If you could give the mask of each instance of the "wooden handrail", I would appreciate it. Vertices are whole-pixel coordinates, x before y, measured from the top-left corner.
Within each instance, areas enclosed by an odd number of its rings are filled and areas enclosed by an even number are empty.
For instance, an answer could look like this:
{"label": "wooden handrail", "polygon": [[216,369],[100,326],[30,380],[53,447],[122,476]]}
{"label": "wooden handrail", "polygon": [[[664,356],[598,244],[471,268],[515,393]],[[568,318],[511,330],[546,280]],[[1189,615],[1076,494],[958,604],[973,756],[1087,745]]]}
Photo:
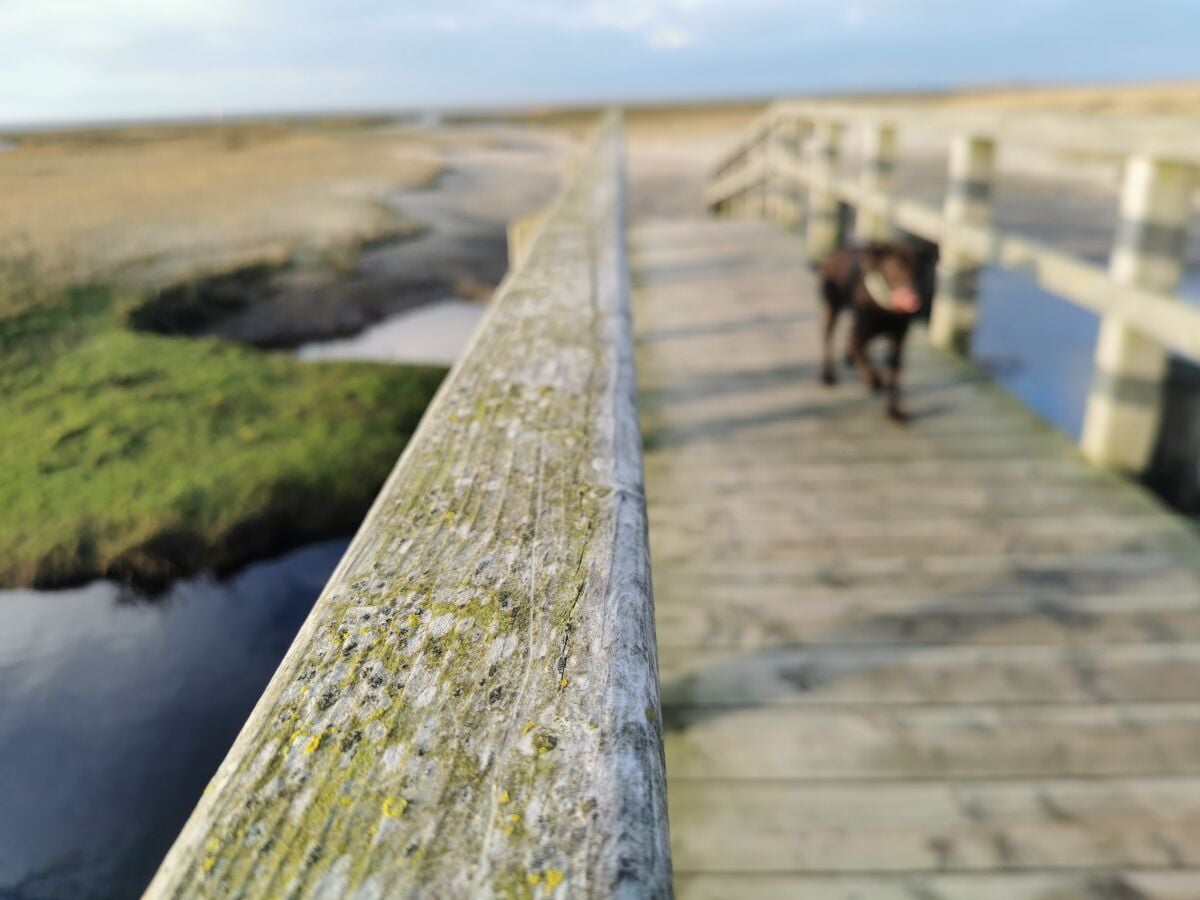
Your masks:
{"label": "wooden handrail", "polygon": [[625,248],[621,128],[610,116],[503,285],[467,351],[447,379],[305,624],[148,890],[147,897],[669,897],[671,893],[661,725]]}
{"label": "wooden handrail", "polygon": [[[1023,274],[1047,290],[1101,315],[1102,327],[1082,443],[1084,452],[1097,464],[1137,471],[1146,465],[1158,430],[1158,395],[1166,370],[1166,350],[1200,360],[1200,310],[1176,296],[1192,194],[1200,182],[1200,134],[1193,125],[1160,119],[1125,120],[933,110],[899,104],[882,106],[780,102],[763,111],[721,158],[706,192],[706,202],[715,212],[745,211],[794,220],[796,211],[768,199],[772,190],[808,191],[807,208],[820,211],[806,221],[808,249],[815,257],[831,249],[829,202],[840,199],[871,215],[873,232],[891,225],[943,245],[940,282],[931,331],[933,340],[949,348],[967,350],[974,325],[978,266],[995,265]],[[1107,270],[1025,238],[998,230],[988,223],[994,147],[998,140],[1126,159],[1120,227]],[[875,188],[886,182],[866,171],[854,178],[840,176],[830,167],[771,141],[783,129],[808,129],[831,160],[837,153],[837,126],[848,125],[875,135],[886,128],[891,143],[900,122],[940,131],[953,135],[952,168],[945,207],[939,210]]]}

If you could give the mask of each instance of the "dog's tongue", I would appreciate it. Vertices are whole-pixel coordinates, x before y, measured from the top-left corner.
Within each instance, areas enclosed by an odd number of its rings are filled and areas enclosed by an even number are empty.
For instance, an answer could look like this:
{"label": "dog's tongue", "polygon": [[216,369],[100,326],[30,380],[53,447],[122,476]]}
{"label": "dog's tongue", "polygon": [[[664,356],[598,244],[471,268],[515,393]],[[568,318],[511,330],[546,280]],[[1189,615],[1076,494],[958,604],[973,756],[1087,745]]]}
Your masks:
{"label": "dog's tongue", "polygon": [[919,296],[912,288],[897,288],[892,291],[891,300],[893,308],[897,311],[905,313],[914,313],[920,309],[921,303]]}

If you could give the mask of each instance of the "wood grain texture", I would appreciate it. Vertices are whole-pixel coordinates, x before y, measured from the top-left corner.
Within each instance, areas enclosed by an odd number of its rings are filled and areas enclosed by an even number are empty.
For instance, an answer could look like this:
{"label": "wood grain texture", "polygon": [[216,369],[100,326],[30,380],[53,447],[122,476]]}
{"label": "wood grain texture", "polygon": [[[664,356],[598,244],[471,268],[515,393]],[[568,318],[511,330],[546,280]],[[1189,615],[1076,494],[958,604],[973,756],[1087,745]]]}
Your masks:
{"label": "wood grain texture", "polygon": [[722,220],[647,221],[632,231],[635,314],[677,895],[688,900],[899,900],[1192,900],[1200,894],[1200,538],[1135,484],[1089,467],[1074,447],[969,365],[930,348],[922,332],[914,333],[904,378],[913,421],[903,429],[884,420],[881,403],[852,378],[830,390],[818,383],[817,293],[798,238],[770,225]]}
{"label": "wood grain texture", "polygon": [[671,895],[661,728],[624,238],[620,123],[607,120],[516,271],[505,282],[467,352],[447,380],[285,659],[149,889],[148,897],[662,897]]}

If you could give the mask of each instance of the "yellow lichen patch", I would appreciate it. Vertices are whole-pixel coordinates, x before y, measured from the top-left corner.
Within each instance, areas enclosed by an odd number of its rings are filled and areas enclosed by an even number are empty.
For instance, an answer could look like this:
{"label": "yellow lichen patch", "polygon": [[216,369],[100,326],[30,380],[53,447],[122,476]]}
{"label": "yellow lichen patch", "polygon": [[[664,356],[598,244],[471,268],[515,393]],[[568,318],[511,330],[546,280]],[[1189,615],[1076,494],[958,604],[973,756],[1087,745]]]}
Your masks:
{"label": "yellow lichen patch", "polygon": [[323,734],[319,732],[317,734],[313,735],[305,747],[304,752],[307,754],[312,754],[318,749],[322,742]]}
{"label": "yellow lichen patch", "polygon": [[415,614],[411,614],[406,618],[407,626],[411,629],[417,628],[420,624],[420,617]]}
{"label": "yellow lichen patch", "polygon": [[403,815],[408,806],[408,800],[402,797],[396,796],[390,796],[385,798],[382,804],[382,812],[385,817],[390,818],[398,818]]}
{"label": "yellow lichen patch", "polygon": [[568,686],[569,682],[568,678],[563,677],[560,683],[560,687],[565,688]]}
{"label": "yellow lichen patch", "polygon": [[544,879],[547,892],[551,892],[564,881],[565,875],[560,869],[550,869],[545,874]]}
{"label": "yellow lichen patch", "polygon": [[510,824],[509,826],[505,828],[505,833],[510,836],[515,833],[519,826],[522,818],[520,814],[513,813],[508,817]]}
{"label": "yellow lichen patch", "polygon": [[508,790],[503,790],[499,798],[499,802],[502,806],[508,804],[511,800]]}
{"label": "yellow lichen patch", "polygon": [[528,872],[526,878],[526,880],[529,885],[534,886],[538,885],[541,881],[542,877],[540,873],[532,872]]}
{"label": "yellow lichen patch", "polygon": [[532,721],[528,721],[521,731],[522,735],[528,734],[535,727],[535,723]]}
{"label": "yellow lichen patch", "polygon": [[205,857],[202,863],[202,867],[205,872],[209,872],[214,868],[216,861],[215,856],[210,855]]}
{"label": "yellow lichen patch", "polygon": [[552,735],[539,732],[532,739],[533,746],[536,752],[540,755],[544,754],[554,749],[558,743],[558,738]]}
{"label": "yellow lichen patch", "polygon": [[211,837],[204,843],[204,849],[210,854],[215,854],[220,849],[221,845],[220,841],[215,837]]}

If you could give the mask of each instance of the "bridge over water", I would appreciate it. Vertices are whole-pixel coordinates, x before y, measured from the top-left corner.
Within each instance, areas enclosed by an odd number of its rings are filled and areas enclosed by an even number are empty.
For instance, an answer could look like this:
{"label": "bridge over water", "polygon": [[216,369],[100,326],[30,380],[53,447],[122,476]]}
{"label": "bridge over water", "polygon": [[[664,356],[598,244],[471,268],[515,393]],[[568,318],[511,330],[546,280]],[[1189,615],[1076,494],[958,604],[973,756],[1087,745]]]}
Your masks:
{"label": "bridge over water", "polygon": [[[777,106],[752,127],[721,166],[709,200],[728,217],[640,218],[627,226],[619,124],[606,121],[555,207],[514,227],[514,269],[149,891],[149,897],[613,897],[1054,900],[1194,900],[1200,893],[1200,548],[1196,530],[1116,470],[1137,468],[1152,437],[1164,348],[1200,353],[1200,315],[1171,298],[1187,195],[1190,164],[1137,156],[1125,198],[1127,221],[1109,274],[986,229],[986,138],[959,139],[959,186],[941,214],[888,198],[887,131],[867,129],[875,154],[861,182],[839,184],[824,165],[837,134],[819,112]],[[932,335],[915,334],[905,375],[912,423],[892,426],[857,384],[819,385],[816,290],[807,260],[837,239],[828,214],[839,192],[856,194],[864,237],[898,224],[942,237],[945,275]],[[953,352],[970,338],[972,271],[984,259],[1012,263],[1101,309],[1107,317],[1083,453]]]}

